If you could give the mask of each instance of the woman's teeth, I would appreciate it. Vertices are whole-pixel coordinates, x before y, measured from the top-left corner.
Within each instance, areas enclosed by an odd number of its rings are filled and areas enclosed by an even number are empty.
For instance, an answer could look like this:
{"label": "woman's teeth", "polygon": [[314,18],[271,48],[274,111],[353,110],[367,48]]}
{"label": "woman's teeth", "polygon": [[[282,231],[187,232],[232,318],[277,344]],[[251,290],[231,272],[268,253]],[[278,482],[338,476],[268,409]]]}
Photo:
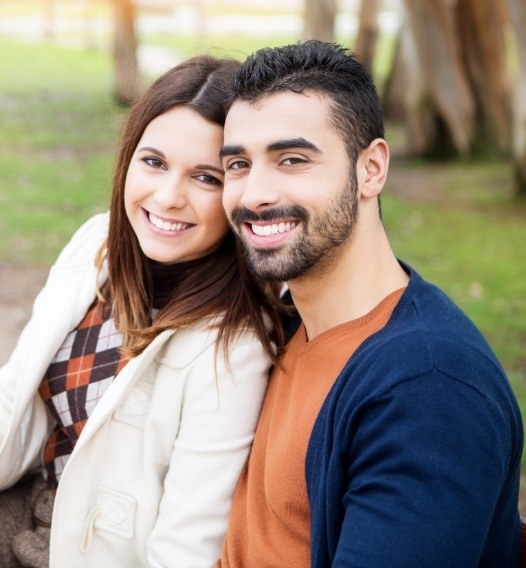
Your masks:
{"label": "woman's teeth", "polygon": [[253,233],[259,236],[268,236],[287,232],[297,226],[297,222],[282,222],[278,224],[265,225],[261,226],[262,225],[251,224],[251,226]]}
{"label": "woman's teeth", "polygon": [[164,221],[151,213],[148,213],[148,217],[150,222],[155,226],[160,229],[167,231],[180,231],[185,229],[191,226],[190,224],[186,223],[171,223],[167,221]]}

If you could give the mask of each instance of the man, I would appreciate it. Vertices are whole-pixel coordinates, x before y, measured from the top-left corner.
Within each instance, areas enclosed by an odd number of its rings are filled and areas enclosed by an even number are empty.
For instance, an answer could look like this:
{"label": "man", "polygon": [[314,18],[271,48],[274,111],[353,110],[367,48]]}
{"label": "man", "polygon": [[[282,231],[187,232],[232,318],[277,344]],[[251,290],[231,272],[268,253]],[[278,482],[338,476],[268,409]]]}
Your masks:
{"label": "man", "polygon": [[251,269],[262,279],[287,282],[302,322],[285,349],[271,377],[248,465],[237,487],[220,567],[427,567],[517,566],[519,552],[520,522],[517,507],[523,435],[521,417],[512,390],[495,357],[476,328],[446,296],[395,257],[381,222],[379,196],[386,180],[389,158],[378,96],[369,74],[354,58],[338,46],[312,41],[298,45],[262,50],[248,59],[236,76],[221,154],[225,171],[224,206],[246,252]]}

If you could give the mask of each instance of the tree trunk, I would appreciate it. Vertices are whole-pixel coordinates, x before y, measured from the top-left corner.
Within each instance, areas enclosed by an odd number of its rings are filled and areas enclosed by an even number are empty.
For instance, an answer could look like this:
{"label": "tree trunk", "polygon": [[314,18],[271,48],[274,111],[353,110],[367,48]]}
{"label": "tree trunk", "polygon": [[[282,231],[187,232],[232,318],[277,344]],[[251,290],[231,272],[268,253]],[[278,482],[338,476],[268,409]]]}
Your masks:
{"label": "tree trunk", "polygon": [[97,49],[97,35],[95,27],[96,25],[96,17],[95,0],[82,0],[82,33],[84,49],[91,50]]}
{"label": "tree trunk", "polygon": [[467,80],[455,27],[452,9],[449,0],[404,0],[407,18],[414,39],[419,60],[419,67],[423,75],[432,104],[436,107],[438,131],[449,136],[456,151],[461,155],[468,155],[473,141],[475,130],[475,102]]}
{"label": "tree trunk", "polygon": [[380,5],[380,0],[361,0],[359,19],[359,27],[354,51],[359,59],[372,74],[374,56],[376,48],[379,28],[378,25],[378,17]]}
{"label": "tree trunk", "polygon": [[505,152],[509,150],[511,139],[511,103],[510,80],[507,67],[505,35],[506,15],[501,3],[494,0],[456,0],[456,18],[458,26],[458,35],[461,45],[472,92],[476,101],[478,130],[477,135],[477,142],[488,150],[500,150]]}
{"label": "tree trunk", "polygon": [[137,58],[137,43],[134,24],[134,5],[133,0],[114,0],[114,67],[115,71],[114,84],[114,94],[116,99],[119,104],[128,105],[132,104],[138,97],[141,91],[141,86]]}
{"label": "tree trunk", "polygon": [[404,93],[406,88],[408,68],[404,55],[403,43],[403,34],[407,32],[407,26],[403,24],[399,29],[397,37],[392,61],[388,76],[387,76],[382,94],[382,107],[385,119],[400,122],[404,121],[406,116],[404,100]]}
{"label": "tree trunk", "polygon": [[518,59],[518,74],[515,95],[513,147],[513,159],[514,163],[517,195],[526,199],[526,0],[508,0],[508,4],[510,11],[511,20],[513,23],[515,33]]}
{"label": "tree trunk", "polygon": [[[405,22],[400,29],[392,67],[385,87],[383,102],[384,113],[388,119],[405,123],[406,145],[406,150],[409,155],[443,155],[451,150],[451,142],[444,138],[444,132],[438,128],[439,118],[430,96],[421,68],[416,45],[411,31]],[[440,146],[440,153],[436,150]]]}
{"label": "tree trunk", "polygon": [[303,40],[316,39],[321,41],[334,42],[334,33],[336,13],[336,0],[304,0],[304,27],[302,37]]}
{"label": "tree trunk", "polygon": [[54,0],[42,0],[41,4],[42,6],[43,30],[43,34],[44,40],[49,41],[53,40],[55,38],[56,16],[55,4],[56,4]]}

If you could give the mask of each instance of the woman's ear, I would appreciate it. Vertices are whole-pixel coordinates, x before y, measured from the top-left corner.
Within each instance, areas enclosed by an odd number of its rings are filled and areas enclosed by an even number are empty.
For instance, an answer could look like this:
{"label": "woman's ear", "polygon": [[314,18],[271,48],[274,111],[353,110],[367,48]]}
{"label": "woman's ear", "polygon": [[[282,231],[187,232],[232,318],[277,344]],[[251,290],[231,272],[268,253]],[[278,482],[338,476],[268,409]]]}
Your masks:
{"label": "woman's ear", "polygon": [[382,190],[386,181],[389,162],[389,147],[384,139],[377,138],[362,152],[358,160],[358,166],[359,170],[358,179],[361,197],[366,198],[370,198],[378,196]]}

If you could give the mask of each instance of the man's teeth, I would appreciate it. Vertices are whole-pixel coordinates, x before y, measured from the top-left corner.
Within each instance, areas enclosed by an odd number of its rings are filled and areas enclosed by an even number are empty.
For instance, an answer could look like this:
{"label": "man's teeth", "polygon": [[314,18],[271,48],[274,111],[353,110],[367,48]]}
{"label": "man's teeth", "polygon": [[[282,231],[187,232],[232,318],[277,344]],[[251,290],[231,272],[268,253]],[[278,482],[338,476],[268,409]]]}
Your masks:
{"label": "man's teeth", "polygon": [[150,222],[158,228],[167,231],[180,231],[189,227],[191,225],[187,223],[171,223],[167,221],[162,220],[151,213],[149,213],[148,216]]}
{"label": "man's teeth", "polygon": [[297,222],[282,222],[278,224],[265,225],[261,226],[262,225],[251,224],[251,226],[253,233],[259,236],[268,236],[287,232],[297,226]]}

